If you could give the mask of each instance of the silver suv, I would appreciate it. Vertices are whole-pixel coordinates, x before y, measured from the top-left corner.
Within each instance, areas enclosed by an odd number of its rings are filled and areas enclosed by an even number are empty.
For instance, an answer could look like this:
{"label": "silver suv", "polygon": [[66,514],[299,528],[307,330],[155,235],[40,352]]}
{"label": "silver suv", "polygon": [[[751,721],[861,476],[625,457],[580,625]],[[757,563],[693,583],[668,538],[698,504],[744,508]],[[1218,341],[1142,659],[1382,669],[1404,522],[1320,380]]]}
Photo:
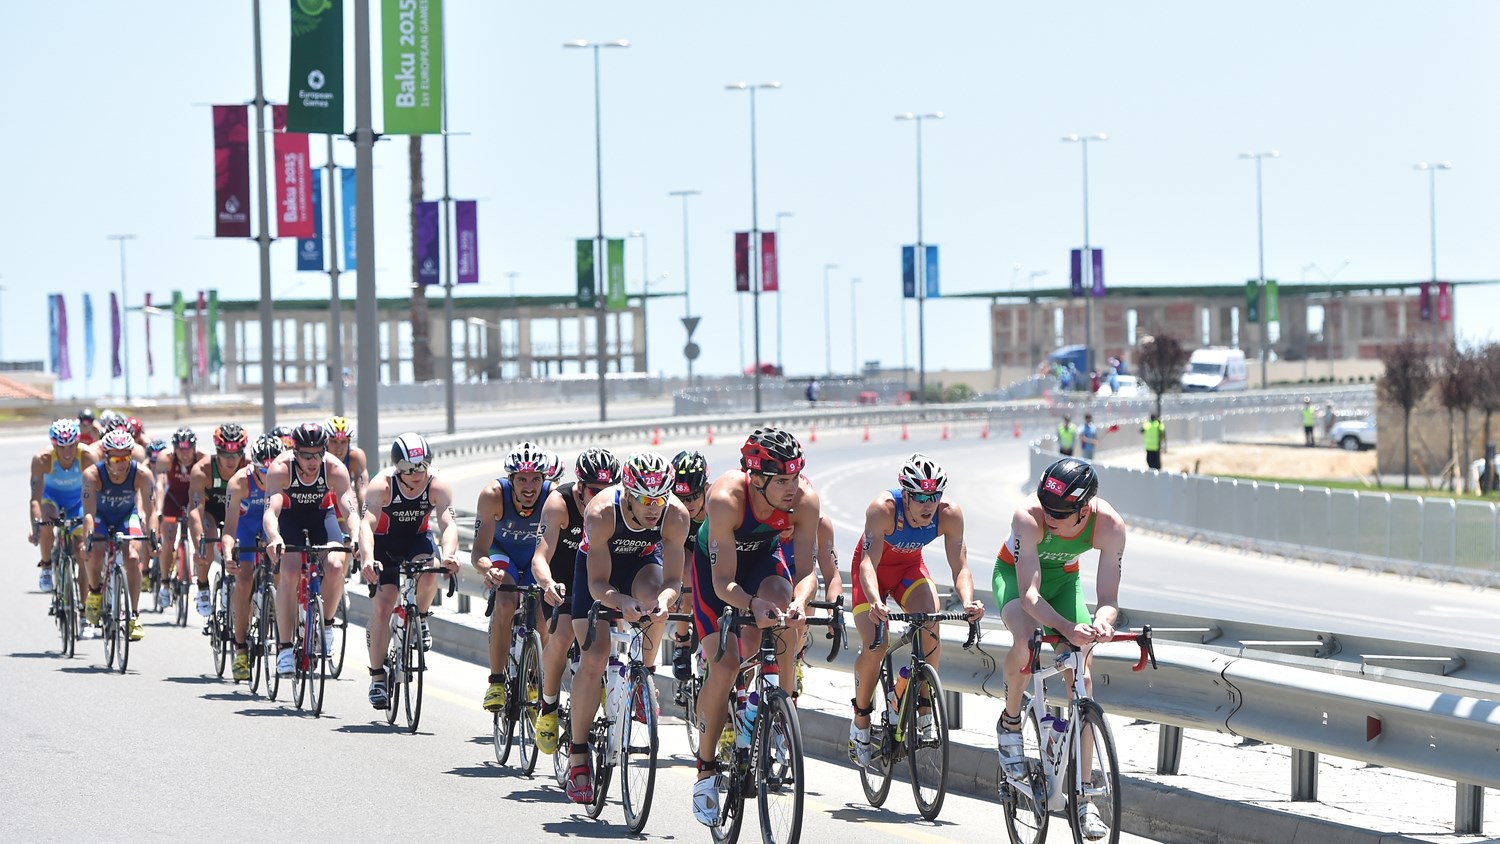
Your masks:
{"label": "silver suv", "polygon": [[1346,450],[1355,451],[1376,448],[1376,419],[1371,415],[1360,419],[1346,420],[1335,423],[1329,431],[1330,444],[1334,444]]}

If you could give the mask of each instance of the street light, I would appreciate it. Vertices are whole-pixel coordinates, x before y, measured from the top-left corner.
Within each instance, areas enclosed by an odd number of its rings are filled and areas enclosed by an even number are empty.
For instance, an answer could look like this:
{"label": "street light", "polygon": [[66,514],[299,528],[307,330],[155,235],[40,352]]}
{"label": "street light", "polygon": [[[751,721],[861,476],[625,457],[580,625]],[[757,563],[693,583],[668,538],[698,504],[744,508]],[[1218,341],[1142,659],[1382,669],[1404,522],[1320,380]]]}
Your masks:
{"label": "street light", "polygon": [[601,48],[627,48],[630,41],[621,39],[601,42],[591,42],[584,40],[572,40],[563,43],[564,48],[580,49],[589,48],[593,53],[596,151],[596,199],[597,227],[595,259],[596,282],[595,295],[597,361],[598,377],[600,422],[607,421],[606,360],[606,341],[605,282],[604,271],[606,248],[603,224],[602,178],[602,142],[600,92],[600,62],[599,53]]}
{"label": "street light", "polygon": [[823,293],[825,317],[825,372],[827,377],[832,378],[831,349],[831,311],[829,295],[829,271],[840,267],[836,264],[828,263],[823,266]]}
{"label": "street light", "polygon": [[1081,134],[1073,133],[1061,137],[1062,142],[1080,143],[1082,154],[1083,213],[1084,221],[1084,239],[1080,270],[1083,283],[1085,302],[1085,357],[1086,369],[1093,371],[1093,340],[1092,325],[1093,303],[1093,278],[1090,245],[1088,159],[1087,153],[1089,141],[1106,141],[1110,138],[1107,133]]}
{"label": "street light", "polygon": [[758,209],[758,191],[756,145],[756,122],[755,93],[757,89],[778,89],[782,87],[779,80],[755,84],[741,82],[731,83],[725,86],[726,90],[743,90],[749,92],[750,108],[750,145],[752,196],[752,225],[750,234],[751,264],[751,284],[753,319],[753,377],[754,409],[757,414],[762,411],[761,384],[760,318],[758,299],[761,285]]}
{"label": "street light", "polygon": [[[1436,295],[1435,288],[1438,280],[1437,267],[1435,180],[1436,173],[1440,170],[1449,170],[1453,168],[1451,162],[1446,160],[1438,162],[1419,162],[1413,165],[1413,169],[1427,172],[1429,179],[1430,257],[1431,255],[1431,280],[1433,287],[1432,295]],[[1440,320],[1433,318],[1435,347],[1440,336]]]}
{"label": "street light", "polygon": [[[143,317],[166,316],[178,323],[191,324],[192,320],[184,316],[180,316],[173,312],[154,306],[142,306]],[[193,364],[189,359],[188,368],[188,375],[183,381],[183,393],[186,407],[192,409],[192,390]]]}
{"label": "street light", "polygon": [[692,314],[690,300],[690,274],[688,208],[688,198],[701,194],[697,189],[684,189],[667,192],[669,196],[673,196],[682,198],[683,236],[684,310],[683,323],[687,333],[687,338],[684,348],[684,355],[687,367],[687,385],[693,387],[693,363],[698,351],[696,345],[691,341],[697,323]]}
{"label": "street light", "polygon": [[918,307],[919,363],[919,403],[926,403],[925,380],[925,328],[926,268],[923,233],[922,130],[922,121],[931,119],[938,120],[945,118],[944,112],[934,112],[922,114],[908,112],[895,115],[897,121],[913,121],[916,127],[917,223],[917,241],[915,249],[914,264],[916,295]]}
{"label": "street light", "polygon": [[1248,152],[1239,154],[1240,159],[1254,159],[1256,167],[1256,180],[1258,251],[1258,298],[1261,371],[1261,388],[1266,390],[1267,384],[1268,351],[1267,344],[1269,328],[1269,321],[1265,312],[1265,286],[1263,224],[1262,161],[1266,158],[1279,158],[1279,151],[1273,150],[1265,152]]}
{"label": "street light", "polygon": [[780,211],[776,213],[774,230],[776,234],[777,266],[776,317],[776,361],[778,369],[785,378],[783,351],[782,290],[782,258],[783,252],[780,234],[780,226],[782,218],[790,218],[795,215],[791,212]]}
{"label": "street light", "polygon": [[131,400],[130,375],[130,352],[128,334],[128,320],[124,317],[128,312],[128,298],[126,294],[126,250],[125,245],[127,241],[137,239],[134,234],[107,235],[106,239],[115,240],[119,242],[120,264],[121,301],[121,335],[124,354],[124,361],[125,401],[128,406]]}
{"label": "street light", "polygon": [[857,349],[858,321],[856,309],[856,290],[862,279],[856,277],[850,279],[850,295],[851,305],[850,309],[851,325],[851,368],[854,378],[858,378],[860,372]]}

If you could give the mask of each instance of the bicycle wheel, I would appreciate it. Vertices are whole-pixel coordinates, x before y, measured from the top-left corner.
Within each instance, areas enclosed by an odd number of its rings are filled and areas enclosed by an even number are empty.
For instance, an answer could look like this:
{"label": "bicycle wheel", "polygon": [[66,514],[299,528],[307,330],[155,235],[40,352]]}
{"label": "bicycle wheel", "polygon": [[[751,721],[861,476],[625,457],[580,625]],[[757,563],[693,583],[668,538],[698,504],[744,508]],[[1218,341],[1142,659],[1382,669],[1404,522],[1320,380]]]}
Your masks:
{"label": "bicycle wheel", "polygon": [[861,785],[867,800],[872,807],[880,807],[885,800],[891,787],[895,758],[894,713],[887,717],[889,694],[889,671],[882,670],[872,703],[870,738],[871,748],[870,765],[859,767]]}
{"label": "bicycle wheel", "polygon": [[757,762],[756,775],[763,841],[773,844],[795,844],[799,839],[802,822],[805,777],[803,752],[799,720],[788,695],[778,687],[763,691],[769,698],[761,702],[756,720]]}
{"label": "bicycle wheel", "polygon": [[120,642],[117,611],[116,594],[119,590],[116,581],[120,574],[106,568],[105,575],[105,585],[101,597],[102,604],[100,617],[101,631],[104,638],[106,665],[109,670],[113,670],[118,654]]}
{"label": "bicycle wheel", "polygon": [[[938,817],[945,799],[948,770],[948,728],[943,690],[939,677],[932,665],[922,664],[912,678],[905,693],[911,702],[907,709],[907,723],[905,729],[906,746],[913,793],[919,812],[924,819],[931,821]],[[919,728],[924,718],[920,711],[924,705],[928,706],[932,724],[925,731]]]}
{"label": "bicycle wheel", "polygon": [[[715,787],[720,807],[720,813],[717,823],[710,826],[711,837],[718,844],[733,844],[737,841],[744,814],[744,782],[749,776],[747,768],[743,762],[748,753],[736,747],[735,743],[716,742],[719,773],[715,775]],[[733,724],[734,712],[730,709],[726,723]]]}
{"label": "bicycle wheel", "polygon": [[1022,706],[1022,732],[1026,771],[1020,778],[1012,778],[1003,770],[999,771],[1000,795],[1007,834],[1012,844],[1041,844],[1046,838],[1049,816],[1047,805],[1048,785],[1042,762],[1042,749],[1040,727],[1030,707],[1030,697],[1028,693]]}
{"label": "bicycle wheel", "polygon": [[494,750],[497,764],[505,765],[509,757],[519,709],[517,697],[519,667],[506,655],[506,659],[509,670],[506,680],[506,704],[495,712],[493,720],[493,734]]}
{"label": "bicycle wheel", "polygon": [[76,626],[74,618],[76,611],[74,600],[74,585],[70,559],[63,555],[58,563],[54,564],[57,596],[55,618],[58,625],[61,642],[60,654],[65,658],[71,658],[76,650]]}
{"label": "bicycle wheel", "polygon": [[[1109,726],[1099,705],[1091,700],[1081,700],[1077,708],[1079,742],[1073,750],[1065,781],[1068,792],[1068,816],[1075,844],[1090,844],[1099,841],[1117,844],[1120,833],[1121,801],[1119,789],[1119,764]],[[1087,839],[1083,836],[1078,815],[1088,805],[1092,805],[1109,831],[1104,839]],[[1087,766],[1082,765],[1085,757],[1089,760]]]}
{"label": "bicycle wheel", "polygon": [[518,740],[522,772],[528,776],[534,772],[537,762],[535,724],[540,713],[542,689],[542,659],[539,633],[532,632],[522,649],[520,671],[521,708],[519,718],[520,735]]}
{"label": "bicycle wheel", "polygon": [[688,741],[688,746],[691,751],[696,752],[699,745],[700,737],[697,712],[698,700],[701,689],[701,679],[696,673],[681,685],[684,708],[683,718]]}
{"label": "bicycle wheel", "polygon": [[[224,675],[227,653],[225,646],[224,625],[227,620],[223,616],[223,584],[221,576],[215,574],[212,579],[211,596],[213,611],[207,625],[210,645],[214,661],[216,675],[222,679]],[[181,606],[186,606],[184,601]]]}
{"label": "bicycle wheel", "polygon": [[[613,772],[613,761],[610,756],[607,721],[601,718],[595,722],[590,734],[590,762],[592,767],[594,795],[593,801],[585,807],[587,816],[597,820],[605,806]],[[601,701],[601,710],[606,709]]]}
{"label": "bicycle wheel", "polygon": [[306,606],[301,606],[296,611],[296,619],[294,625],[294,634],[292,638],[293,662],[293,673],[292,678],[294,707],[301,710],[307,689],[307,676],[304,664],[307,652],[307,620],[308,612]]}
{"label": "bicycle wheel", "polygon": [[148,567],[142,583],[143,589],[149,592],[153,601],[153,611],[158,614],[162,614],[165,610],[165,606],[161,600],[159,588],[163,581],[163,575],[159,555],[152,558],[151,563]]}
{"label": "bicycle wheel", "polygon": [[340,679],[344,664],[347,644],[348,630],[348,621],[347,612],[350,600],[347,591],[341,597],[335,616],[335,621],[333,627],[335,631],[336,643],[335,647],[336,653],[333,663],[331,673],[332,678]]}
{"label": "bicycle wheel", "polygon": [[655,686],[652,676],[643,669],[633,669],[628,680],[625,704],[618,718],[618,727],[620,739],[621,799],[628,827],[632,833],[640,833],[645,825],[650,811],[654,788],[656,759],[658,748],[658,737]]}
{"label": "bicycle wheel", "polygon": [[174,599],[176,614],[176,622],[179,627],[186,627],[188,619],[188,596],[194,581],[188,576],[186,568],[180,564],[178,568],[178,575],[174,580]]}
{"label": "bicycle wheel", "polygon": [[259,672],[264,680],[266,696],[272,702],[277,701],[280,685],[280,678],[277,672],[277,657],[280,638],[279,627],[279,620],[276,615],[274,590],[263,583],[261,612],[257,625],[257,639]]}
{"label": "bicycle wheel", "polygon": [[404,628],[403,649],[406,664],[402,682],[405,686],[405,714],[407,726],[412,733],[416,733],[421,713],[425,667],[425,653],[421,646],[421,626],[417,622],[415,607],[409,607],[408,622]]}
{"label": "bicycle wheel", "polygon": [[553,753],[554,778],[559,788],[566,789],[569,769],[569,748],[571,739],[570,705],[559,696],[558,719],[559,740],[557,750]]}
{"label": "bicycle wheel", "polygon": [[388,695],[385,716],[388,724],[393,726],[400,709],[402,678],[405,672],[405,658],[402,648],[404,635],[393,629],[388,646],[384,664],[386,673]]}
{"label": "bicycle wheel", "polygon": [[311,596],[309,610],[311,614],[309,636],[307,683],[310,687],[310,702],[315,718],[322,715],[329,661],[324,650],[324,627],[326,623],[324,614],[322,596]]}

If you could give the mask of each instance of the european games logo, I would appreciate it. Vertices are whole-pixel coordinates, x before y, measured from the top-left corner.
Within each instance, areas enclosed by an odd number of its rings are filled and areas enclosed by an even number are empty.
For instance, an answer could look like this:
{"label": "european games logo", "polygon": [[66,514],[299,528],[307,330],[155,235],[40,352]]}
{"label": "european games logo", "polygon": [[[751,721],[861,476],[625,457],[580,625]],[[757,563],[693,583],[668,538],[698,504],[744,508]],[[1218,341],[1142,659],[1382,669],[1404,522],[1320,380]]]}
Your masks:
{"label": "european games logo", "polygon": [[231,195],[225,200],[225,211],[230,214],[237,214],[240,209],[240,203],[237,196]]}
{"label": "european games logo", "polygon": [[309,74],[307,80],[308,84],[313,90],[318,91],[324,87],[325,83],[325,77],[322,71],[318,69],[314,69]]}
{"label": "european games logo", "polygon": [[303,242],[302,251],[304,255],[310,258],[315,256],[317,251],[317,241],[313,239],[308,239]]}

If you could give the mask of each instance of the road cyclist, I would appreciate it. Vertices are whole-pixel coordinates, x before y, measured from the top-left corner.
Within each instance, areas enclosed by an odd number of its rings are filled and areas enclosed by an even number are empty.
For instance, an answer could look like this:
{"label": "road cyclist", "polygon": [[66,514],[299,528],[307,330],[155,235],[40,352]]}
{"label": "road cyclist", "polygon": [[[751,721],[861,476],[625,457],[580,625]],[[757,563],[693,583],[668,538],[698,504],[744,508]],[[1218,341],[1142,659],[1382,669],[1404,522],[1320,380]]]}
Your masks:
{"label": "road cyclist", "polygon": [[[50,446],[33,455],[30,472],[29,521],[33,526],[28,538],[31,544],[38,545],[40,553],[38,589],[51,592],[54,588],[52,566],[55,532],[34,527],[42,519],[75,519],[83,517],[83,467],[97,462],[97,457],[90,447],[82,443],[80,427],[73,420],[64,418],[54,421],[48,431]],[[82,527],[66,540],[71,543],[74,559],[81,559]],[[87,588],[88,580],[80,578],[78,584],[80,591]]]}
{"label": "road cyclist", "polygon": [[[172,586],[177,564],[187,566],[188,560],[177,561],[179,530],[188,529],[187,516],[191,508],[190,495],[193,469],[205,455],[197,448],[197,434],[190,428],[182,425],[172,434],[172,447],[152,463],[156,486],[156,499],[160,507],[161,539],[159,579],[148,587],[158,589],[160,593],[157,603],[158,608],[169,606],[174,601]],[[209,604],[207,590],[207,574],[206,569],[199,579],[199,613],[206,617]]]}
{"label": "road cyclist", "polygon": [[227,423],[216,427],[213,432],[214,454],[204,456],[193,466],[188,493],[188,530],[194,555],[194,578],[197,586],[196,609],[206,619],[212,611],[208,586],[214,550],[218,548],[228,505],[230,479],[246,465],[249,448],[248,436],[243,427],[234,423]]}
{"label": "road cyclist", "polygon": [[[117,533],[134,537],[155,536],[156,522],[153,494],[154,490],[151,471],[134,460],[135,443],[125,428],[115,428],[106,433],[101,442],[102,459],[83,470],[82,496],[89,590],[85,604],[86,617],[90,624],[97,624],[103,604],[102,588],[106,546],[112,535]],[[145,636],[138,617],[143,564],[139,542],[125,543],[125,572],[130,615],[128,635],[131,641],[139,641]]]}
{"label": "road cyclist", "polygon": [[237,682],[251,680],[251,655],[247,638],[251,621],[251,602],[256,566],[264,564],[255,549],[261,546],[264,529],[264,514],[267,498],[266,477],[270,468],[283,451],[282,441],[277,437],[267,434],[258,438],[250,450],[248,463],[234,474],[227,484],[228,496],[221,540],[221,558],[225,570],[234,583],[230,592],[233,646],[232,678]]}

